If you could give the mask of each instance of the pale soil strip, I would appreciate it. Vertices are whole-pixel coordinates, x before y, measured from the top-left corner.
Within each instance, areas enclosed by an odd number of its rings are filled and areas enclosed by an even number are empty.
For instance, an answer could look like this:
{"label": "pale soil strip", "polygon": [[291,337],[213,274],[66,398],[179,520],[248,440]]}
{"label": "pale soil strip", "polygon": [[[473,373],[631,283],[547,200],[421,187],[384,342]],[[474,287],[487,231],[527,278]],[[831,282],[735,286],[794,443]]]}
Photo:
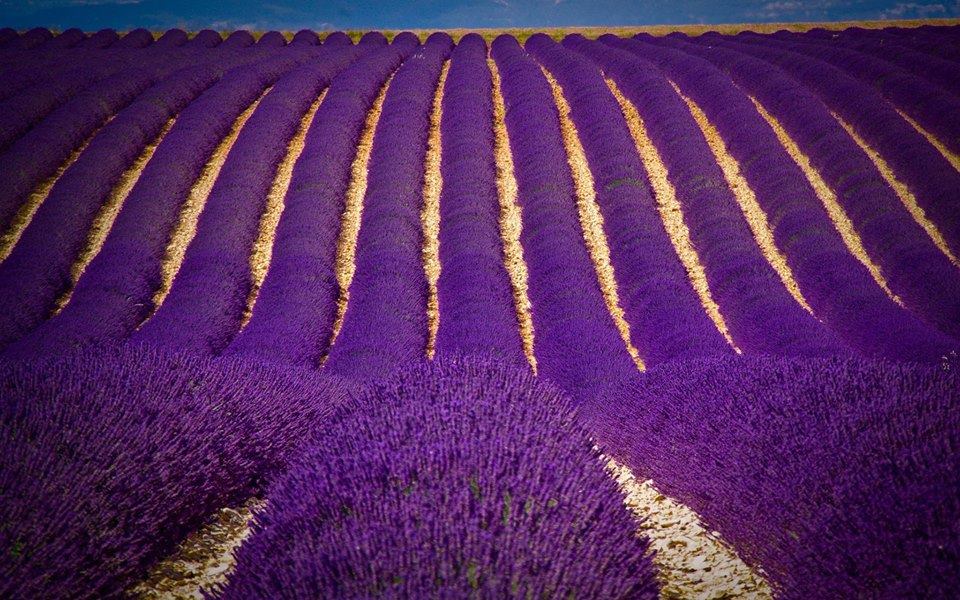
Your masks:
{"label": "pale soil strip", "polygon": [[235,552],[250,535],[254,516],[266,506],[266,501],[252,499],[242,506],[235,508],[224,508],[217,512],[213,520],[186,538],[174,553],[154,566],[146,579],[129,590],[129,595],[143,600],[176,599],[203,599],[205,592],[210,593],[222,588],[236,564]]}
{"label": "pale soil strip", "polygon": [[723,598],[750,598],[769,599],[773,597],[772,591],[759,569],[753,570],[720,538],[719,533],[705,528],[696,513],[688,507],[660,493],[651,480],[638,481],[629,468],[605,456],[607,469],[617,482],[625,496],[625,504],[638,520],[642,519],[638,533],[649,538],[661,586],[660,597],[666,599],[694,599],[713,600]]}
{"label": "pale soil strip", "polygon": [[627,350],[638,369],[644,371],[645,365],[637,349],[631,341],[629,326],[620,302],[617,284],[604,229],[604,220],[597,202],[594,181],[577,129],[570,115],[570,108],[558,83],[546,69],[540,67],[549,83],[558,110],[562,136],[576,192],[576,202],[584,239],[596,271],[599,283],[608,309],[622,338]]}
{"label": "pale soil strip", "polygon": [[[392,74],[381,88],[373,104],[367,114],[357,147],[357,151],[351,166],[351,176],[346,193],[335,262],[335,268],[339,291],[336,315],[328,348],[333,346],[342,328],[349,299],[349,289],[356,270],[355,261],[356,248],[361,222],[363,203],[368,183],[368,169],[373,147],[373,142],[386,94],[393,77]],[[321,360],[321,365],[326,361],[328,353]]]}
{"label": "pale soil strip", "polygon": [[287,151],[277,169],[275,177],[267,196],[265,207],[260,220],[257,237],[254,242],[250,258],[251,285],[241,320],[240,330],[246,327],[251,318],[258,295],[267,274],[271,261],[274,238],[284,206],[285,197],[289,189],[294,167],[304,149],[306,136],[315,116],[327,93],[328,88],[323,90],[305,113],[295,134],[288,144]]}
{"label": "pale soil strip", "polygon": [[178,220],[173,229],[161,263],[161,284],[153,298],[153,307],[150,317],[160,307],[172,287],[173,281],[182,264],[187,248],[195,235],[199,217],[203,209],[228,155],[243,127],[263,98],[270,90],[272,86],[264,90],[259,97],[244,110],[234,122],[228,134],[215,149],[189,193],[180,210]]}
{"label": "pale soil strip", "polygon": [[513,162],[505,120],[505,106],[501,90],[499,71],[494,60],[488,58],[487,62],[492,78],[494,149],[496,173],[496,182],[500,207],[499,225],[504,249],[504,262],[511,282],[523,351],[534,373],[537,374],[537,362],[534,351],[534,329],[531,313],[532,306],[528,295],[528,272],[520,239],[522,228],[522,211],[517,201],[518,191]]}
{"label": "pale soil strip", "polygon": [[785,257],[776,246],[771,228],[767,216],[757,201],[756,196],[743,175],[738,162],[728,151],[725,143],[717,130],[697,104],[682,93],[678,86],[671,81],[672,85],[679,96],[683,99],[702,132],[718,164],[746,219],[756,241],[766,259],[776,272],[790,294],[801,307],[812,315],[812,310],[802,294]]}
{"label": "pale soil strip", "polygon": [[[905,184],[897,179],[892,169],[876,150],[867,144],[854,130],[851,126],[836,114],[832,113],[834,117],[852,139],[869,157],[886,183],[892,188],[904,206],[915,220],[925,231],[940,251],[956,266],[960,266],[957,258],[951,251],[938,228],[926,215],[924,210],[919,205],[914,195]],[[930,136],[915,124],[911,122],[924,136]],[[940,144],[931,137],[926,137],[933,145]],[[902,113],[899,114],[909,121],[908,117]],[[940,152],[950,152],[945,147]]]}
{"label": "pale soil strip", "polygon": [[690,237],[689,229],[684,221],[682,208],[676,197],[676,191],[669,179],[667,169],[659,153],[649,137],[646,127],[636,108],[622,93],[614,81],[609,78],[605,81],[618,102],[641,159],[648,174],[654,193],[658,210],[672,244],[686,271],[690,282],[697,294],[706,313],[730,346],[739,354],[741,351],[733,340],[728,327],[717,303],[713,298],[703,265]]}
{"label": "pale soil strip", "polygon": [[928,142],[943,155],[946,160],[958,171],[960,171],[960,155],[956,154],[949,149],[938,139],[931,133],[926,130],[917,122],[903,112],[897,109],[897,111],[903,119],[907,121],[911,126],[927,139]]}
{"label": "pale soil strip", "polygon": [[94,138],[114,117],[110,115],[102,125],[94,130],[68,157],[58,168],[55,173],[38,184],[15,213],[7,230],[0,237],[0,262],[4,261],[10,254],[42,203],[46,200],[55,184],[71,165],[72,166]]}
{"label": "pale soil strip", "polygon": [[768,122],[786,151],[801,169],[824,206],[835,227],[840,234],[848,250],[852,254],[866,267],[877,284],[896,303],[903,307],[901,299],[891,291],[879,267],[868,255],[857,232],[845,211],[839,203],[834,192],[811,164],[808,157],[804,154],[778,121],[757,101],[750,97],[761,116]]}
{"label": "pale soil strip", "polygon": [[84,246],[71,268],[69,287],[56,301],[52,316],[57,315],[70,301],[73,291],[86,268],[100,251],[113,224],[120,210],[160,143],[175,123],[177,117],[171,117],[154,140],[144,148],[142,152],[122,174],[94,218]]}
{"label": "pale soil strip", "polygon": [[427,150],[424,163],[425,167],[423,194],[423,206],[421,217],[424,238],[422,256],[428,287],[427,316],[428,324],[428,338],[426,350],[427,357],[433,360],[440,317],[438,295],[438,284],[441,268],[439,253],[440,209],[440,196],[443,184],[441,170],[441,136],[442,100],[450,63],[448,59],[443,65],[433,101]]}

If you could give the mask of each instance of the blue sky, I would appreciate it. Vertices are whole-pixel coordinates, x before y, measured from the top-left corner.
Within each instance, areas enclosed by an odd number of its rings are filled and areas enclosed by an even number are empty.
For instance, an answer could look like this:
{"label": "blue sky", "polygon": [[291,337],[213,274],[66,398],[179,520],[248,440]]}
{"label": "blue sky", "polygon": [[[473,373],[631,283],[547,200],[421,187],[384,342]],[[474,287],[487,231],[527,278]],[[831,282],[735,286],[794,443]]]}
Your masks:
{"label": "blue sky", "polygon": [[90,31],[106,27],[125,29],[141,26],[153,29],[180,28],[249,29],[317,29],[535,27],[587,25],[618,25],[845,20],[960,17],[960,0],[916,0],[909,2],[882,0],[472,0],[383,0],[313,0],[299,1],[285,0],[217,2],[203,2],[187,0],[0,0],[0,25],[21,28],[40,26],[55,28],[79,27]]}

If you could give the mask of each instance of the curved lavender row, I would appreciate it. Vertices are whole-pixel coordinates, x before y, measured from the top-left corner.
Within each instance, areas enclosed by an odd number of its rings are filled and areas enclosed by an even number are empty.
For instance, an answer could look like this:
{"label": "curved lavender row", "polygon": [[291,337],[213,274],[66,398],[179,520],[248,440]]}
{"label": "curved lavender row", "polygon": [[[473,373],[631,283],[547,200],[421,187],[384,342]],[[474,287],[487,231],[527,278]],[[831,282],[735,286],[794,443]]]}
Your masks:
{"label": "curved lavender row", "polygon": [[119,40],[114,45],[115,48],[131,48],[135,49],[144,48],[152,44],[154,41],[153,35],[147,30],[143,28],[138,28],[132,30],[127,33]]}
{"label": "curved lavender row", "polygon": [[0,30],[0,48],[5,48],[7,44],[8,44],[14,40],[18,39],[19,35],[16,30],[9,27],[5,27]]}
{"label": "curved lavender row", "polygon": [[105,49],[112,46],[115,42],[119,40],[119,36],[115,30],[111,29],[101,29],[91,35],[77,45],[78,48],[87,49]]}
{"label": "curved lavender row", "polygon": [[[168,48],[180,47],[187,43],[190,37],[183,30],[174,28],[166,31],[154,42],[154,46],[160,46]],[[201,37],[202,31],[197,33],[197,37]]]}
{"label": "curved lavender row", "polygon": [[[685,222],[689,224],[691,240],[699,251],[714,297],[738,347],[748,353],[803,356],[821,356],[847,353],[847,348],[798,304],[761,252],[740,208],[688,108],[664,76],[649,63],[644,64],[637,57],[651,59],[711,116],[711,120],[723,134],[728,146],[756,152],[755,130],[745,134],[743,114],[728,107],[744,108],[739,104],[745,100],[723,76],[690,58],[677,60],[657,49],[646,50],[635,41],[603,36],[601,42],[628,52],[628,56],[614,54],[623,64],[622,69],[640,70],[638,89],[624,91],[636,95],[635,105],[647,123],[652,140],[661,152],[683,208]],[[749,175],[771,172],[772,164],[742,167],[758,195],[766,193]],[[783,150],[774,141],[764,146],[766,161],[776,160]],[[777,180],[777,193],[782,193],[782,180]],[[595,53],[602,56],[604,51],[597,49]]]}
{"label": "curved lavender row", "polygon": [[525,364],[511,286],[505,267],[503,245],[498,224],[500,215],[494,156],[493,112],[491,75],[486,62],[487,48],[482,38],[474,33],[461,39],[452,55],[442,101],[441,138],[441,175],[439,256],[442,267],[437,285],[441,315],[436,340],[437,354],[489,352],[518,365]]}
{"label": "curved lavender row", "polygon": [[269,31],[261,36],[255,44],[259,47],[281,48],[287,45],[287,40],[279,31]]}
{"label": "curved lavender row", "polygon": [[[880,31],[876,39],[882,40],[886,43],[906,47],[926,53],[942,59],[951,60],[955,62],[960,61],[960,47],[948,36],[943,36],[931,31],[923,31],[923,27],[914,29],[886,28]],[[863,34],[856,28],[851,28],[850,38],[859,38]]]}
{"label": "curved lavender row", "polygon": [[603,450],[631,467],[639,478],[653,478],[661,492],[693,508],[708,526],[716,529],[749,563],[759,563],[783,598],[939,598],[952,596],[960,583],[956,566],[960,556],[960,539],[955,524],[960,505],[960,391],[960,381],[953,369],[882,361],[744,358],[667,365],[651,370],[607,399],[586,405],[584,415]]}
{"label": "curved lavender row", "polygon": [[240,61],[236,58],[184,69],[149,89],[131,105],[122,111],[95,137],[73,165],[64,172],[36,213],[7,259],[0,264],[0,285],[6,292],[0,296],[0,347],[5,346],[38,324],[49,315],[56,298],[69,289],[72,264],[85,244],[89,230],[101,206],[122,174],[147,145],[159,134],[167,122],[222,76],[224,68]]}
{"label": "curved lavender row", "polygon": [[293,37],[290,42],[291,45],[301,45],[315,46],[321,44],[320,40],[316,33],[308,29],[300,29]]}
{"label": "curved lavender row", "polygon": [[228,580],[223,600],[255,598],[468,598],[658,598],[653,566],[645,553],[650,542],[636,535],[635,526],[612,479],[607,475],[586,431],[577,422],[568,399],[521,367],[506,368],[488,360],[439,360],[416,367],[365,393],[352,410],[335,416],[288,474],[270,488],[268,508],[257,516],[256,532],[239,551],[236,571]]}
{"label": "curved lavender row", "polygon": [[575,193],[559,126],[558,116],[549,85],[535,61],[524,52],[513,37],[501,34],[492,44],[492,55],[500,72],[510,146],[513,155],[518,191],[518,202],[522,210],[523,228],[520,238],[528,268],[532,316],[536,333],[535,346],[539,373],[556,383],[578,401],[597,393],[604,385],[635,373],[636,369],[615,326],[601,294],[595,269],[585,245],[575,203]]}
{"label": "curved lavender row", "polygon": [[256,44],[256,40],[250,32],[246,30],[236,30],[229,34],[223,41],[221,45],[223,47],[231,47],[240,48],[252,46]]}
{"label": "curved lavender row", "polygon": [[0,172],[8,174],[0,193],[0,229],[5,230],[22,202],[43,179],[52,175],[68,156],[106,119],[122,108],[149,86],[180,68],[200,62],[236,62],[237,52],[228,50],[228,54],[217,52],[205,57],[187,56],[162,58],[141,68],[124,70],[93,85],[55,110],[0,155]]}
{"label": "curved lavender row", "polygon": [[[124,74],[157,67],[171,60],[171,50],[152,46],[142,50],[123,49],[117,50],[89,51],[85,59],[76,61],[54,78],[41,80],[37,83],[0,102],[0,149],[5,149],[31,127],[56,108],[71,98],[110,77],[120,77]],[[187,45],[186,51],[173,51],[196,60],[198,48]],[[229,40],[222,44],[223,48],[240,47],[240,37],[237,44],[229,44]]]}
{"label": "curved lavender row", "polygon": [[858,134],[888,162],[899,180],[903,181],[915,195],[920,206],[941,231],[951,248],[960,248],[960,175],[926,139],[915,130],[870,86],[860,83],[833,66],[789,50],[796,44],[774,43],[737,43],[714,37],[710,37],[718,44],[771,62],[802,83],[819,96],[829,108],[850,124]]}
{"label": "curved lavender row", "polygon": [[[840,204],[853,219],[871,256],[883,258],[884,273],[893,279],[897,271],[926,270],[927,260],[942,261],[941,257],[880,176],[868,158],[837,123],[815,95],[771,64],[716,46],[706,48],[678,42],[660,42],[668,46],[711,61],[744,90],[756,97],[778,120],[807,155],[818,172],[832,187]],[[957,344],[896,305],[871,278],[866,268],[849,253],[834,226],[830,223],[822,205],[810,192],[795,194],[788,204],[779,199],[787,197],[787,178],[768,170],[774,183],[758,198],[776,227],[773,232],[816,315],[855,348],[866,355],[904,360],[935,360]],[[709,91],[728,107],[735,101],[742,112],[755,110],[730,88],[730,99],[717,89]],[[762,137],[741,118],[740,127],[763,148],[774,148],[769,133]],[[884,239],[893,232],[895,243]],[[754,118],[755,127],[766,128]],[[772,150],[760,149],[766,155]]]}
{"label": "curved lavender row", "polygon": [[117,598],[143,577],[150,566],[173,551],[178,543],[220,508],[239,505],[263,490],[265,480],[282,471],[303,441],[345,401],[351,391],[336,379],[300,372],[266,368],[238,361],[207,361],[187,355],[165,354],[144,347],[79,353],[23,364],[0,363],[0,379],[4,384],[4,402],[0,404],[0,484],[3,500],[0,504],[0,545],[5,555],[0,564],[0,596],[7,598]]}
{"label": "curved lavender row", "polygon": [[[831,39],[821,44],[819,40],[805,38],[808,43],[792,45],[791,49],[799,51],[807,56],[828,62],[876,89],[882,96],[915,119],[953,151],[960,152],[960,98],[956,94],[960,86],[950,93],[950,87],[933,84],[917,76],[914,69],[907,70],[870,55],[853,45]],[[767,42],[767,38],[778,39],[770,36],[750,36],[737,37]],[[928,61],[933,59],[921,55],[919,60]],[[797,39],[792,37],[786,39],[791,42]]]}
{"label": "curved lavender row", "polygon": [[[347,45],[352,44],[352,40],[342,31],[334,31],[326,36],[323,41],[323,44],[328,45]],[[303,30],[299,33],[302,33],[306,36],[311,36],[319,40],[318,34],[310,30]]]}
{"label": "curved lavender row", "polygon": [[436,87],[443,63],[454,46],[448,34],[436,33],[398,69],[387,92],[374,138],[368,171],[368,182],[356,245],[355,274],[349,289],[349,299],[341,331],[329,353],[324,370],[355,379],[385,376],[400,366],[424,359],[427,343],[427,288],[422,259],[423,238],[421,212],[423,202],[424,158],[426,154],[430,115]]}
{"label": "curved lavender row", "polygon": [[186,42],[183,46],[197,48],[210,48],[218,46],[222,43],[223,39],[216,31],[205,29],[198,32]]}
{"label": "curved lavender row", "polygon": [[158,310],[132,338],[157,343],[175,349],[193,350],[203,354],[218,354],[239,331],[251,284],[250,253],[258,232],[262,212],[279,164],[306,111],[334,76],[357,58],[365,48],[350,46],[344,49],[329,50],[315,60],[291,71],[279,79],[244,126],[222,168],[200,215],[196,231],[169,293]]}
{"label": "curved lavender row", "polygon": [[[956,94],[960,88],[960,65],[954,61],[936,57],[907,47],[885,43],[881,40],[867,39],[852,39],[848,37],[837,41],[847,46],[882,59],[950,92]],[[792,36],[784,38],[795,42]]]}
{"label": "curved lavender row", "polygon": [[[829,65],[792,52],[783,52],[764,45],[719,43],[732,49],[756,56],[782,68],[817,93],[871,144],[892,164],[899,179],[902,172],[905,181],[916,192],[917,202],[940,230],[948,245],[953,248],[960,247],[960,176],[933,147],[880,98],[848,96],[855,91],[873,95],[872,89],[851,80]],[[905,211],[891,211],[886,214],[900,222],[899,231],[868,228],[875,216],[873,207],[865,215],[849,214],[866,242],[874,245],[873,257],[881,266],[893,292],[903,297],[907,306],[924,320],[954,337],[960,337],[960,274],[944,255],[935,249],[915,224],[909,223]],[[926,190],[913,186],[922,171]],[[936,204],[930,204],[934,196],[923,193],[936,187]],[[900,128],[906,128],[903,139],[893,138]],[[878,126],[884,123],[891,128],[887,131],[878,130]],[[884,227],[895,227],[897,222],[891,219]],[[910,167],[911,173],[899,170],[898,166]],[[921,247],[909,248],[913,243],[923,243]],[[954,180],[958,186],[952,189],[948,187]],[[916,149],[920,154],[910,155]]]}
{"label": "curved lavender row", "polygon": [[[395,36],[391,45],[397,45],[406,47],[415,42],[419,46],[419,38],[410,32],[402,32]],[[388,41],[384,35],[378,31],[370,31],[362,36],[359,43],[368,43],[380,45],[387,45]]]}
{"label": "curved lavender row", "polygon": [[6,231],[20,206],[38,184],[55,173],[60,165],[99,127],[110,117],[123,108],[150,86],[178,68],[187,65],[184,61],[171,60],[162,65],[140,69],[127,70],[99,82],[62,105],[7,148],[0,156],[0,172],[4,173],[3,185],[0,189],[0,230]]}
{"label": "curved lavender row", "polygon": [[53,34],[48,30],[44,28],[37,27],[29,30],[8,43],[3,50],[13,49],[11,50],[26,50],[37,46],[53,38]]}
{"label": "curved lavender row", "polygon": [[6,350],[6,354],[34,356],[54,353],[71,347],[124,339],[147,317],[152,308],[152,296],[161,283],[161,261],[181,204],[199,175],[213,150],[230,129],[239,114],[258,98],[264,89],[287,71],[306,59],[308,54],[284,53],[280,55],[270,54],[262,61],[233,69],[183,111],[150,160],[120,211],[99,253],[90,264],[75,288],[71,301],[60,314],[43,324]]}
{"label": "curved lavender row", "polygon": [[729,353],[730,349],[708,318],[698,300],[660,219],[648,181],[648,174],[640,161],[635,144],[624,122],[622,111],[593,63],[558,44],[544,34],[538,34],[528,39],[527,50],[547,68],[562,87],[594,178],[597,202],[604,220],[604,228],[609,244],[612,265],[616,271],[620,297],[630,326],[632,340],[648,365],[683,357]]}
{"label": "curved lavender row", "polygon": [[338,287],[334,269],[340,224],[352,161],[367,112],[387,78],[420,43],[407,39],[378,50],[350,67],[333,80],[307,134],[304,149],[294,168],[283,211],[275,233],[270,267],[259,293],[250,322],[225,350],[223,354],[254,356],[261,360],[305,367],[315,367],[329,342],[336,313]]}

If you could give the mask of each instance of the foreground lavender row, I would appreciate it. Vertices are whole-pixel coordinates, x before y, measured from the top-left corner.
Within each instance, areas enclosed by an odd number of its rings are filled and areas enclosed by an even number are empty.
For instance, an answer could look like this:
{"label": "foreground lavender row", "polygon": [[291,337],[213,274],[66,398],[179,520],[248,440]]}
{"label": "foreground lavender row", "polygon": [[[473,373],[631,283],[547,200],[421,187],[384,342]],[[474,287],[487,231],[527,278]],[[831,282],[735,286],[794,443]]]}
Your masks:
{"label": "foreground lavender row", "polygon": [[[652,554],[648,513],[629,512],[604,462],[611,458],[697,514],[779,598],[939,597],[960,587],[960,537],[953,522],[960,507],[960,380],[960,29],[897,30],[616,38],[483,38],[367,34],[355,44],[344,34],[187,33],[0,31],[0,453],[0,596],[99,597],[141,591],[148,574],[219,510],[255,501],[262,506],[227,578],[204,584],[204,593],[227,597],[512,596],[654,597],[674,582],[669,557]],[[702,583],[723,596],[720,574],[705,572]]]}

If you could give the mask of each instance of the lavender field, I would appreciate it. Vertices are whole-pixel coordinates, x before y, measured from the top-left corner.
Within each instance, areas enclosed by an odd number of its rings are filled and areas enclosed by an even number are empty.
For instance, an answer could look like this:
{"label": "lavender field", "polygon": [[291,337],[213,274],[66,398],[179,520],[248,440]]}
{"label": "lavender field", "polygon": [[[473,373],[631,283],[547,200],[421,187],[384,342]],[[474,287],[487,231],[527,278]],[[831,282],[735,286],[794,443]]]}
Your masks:
{"label": "lavender field", "polygon": [[960,26],[865,30],[615,37],[466,36],[367,33],[355,43],[345,33],[200,33],[0,31],[0,598],[853,598],[951,598],[960,591]]}

